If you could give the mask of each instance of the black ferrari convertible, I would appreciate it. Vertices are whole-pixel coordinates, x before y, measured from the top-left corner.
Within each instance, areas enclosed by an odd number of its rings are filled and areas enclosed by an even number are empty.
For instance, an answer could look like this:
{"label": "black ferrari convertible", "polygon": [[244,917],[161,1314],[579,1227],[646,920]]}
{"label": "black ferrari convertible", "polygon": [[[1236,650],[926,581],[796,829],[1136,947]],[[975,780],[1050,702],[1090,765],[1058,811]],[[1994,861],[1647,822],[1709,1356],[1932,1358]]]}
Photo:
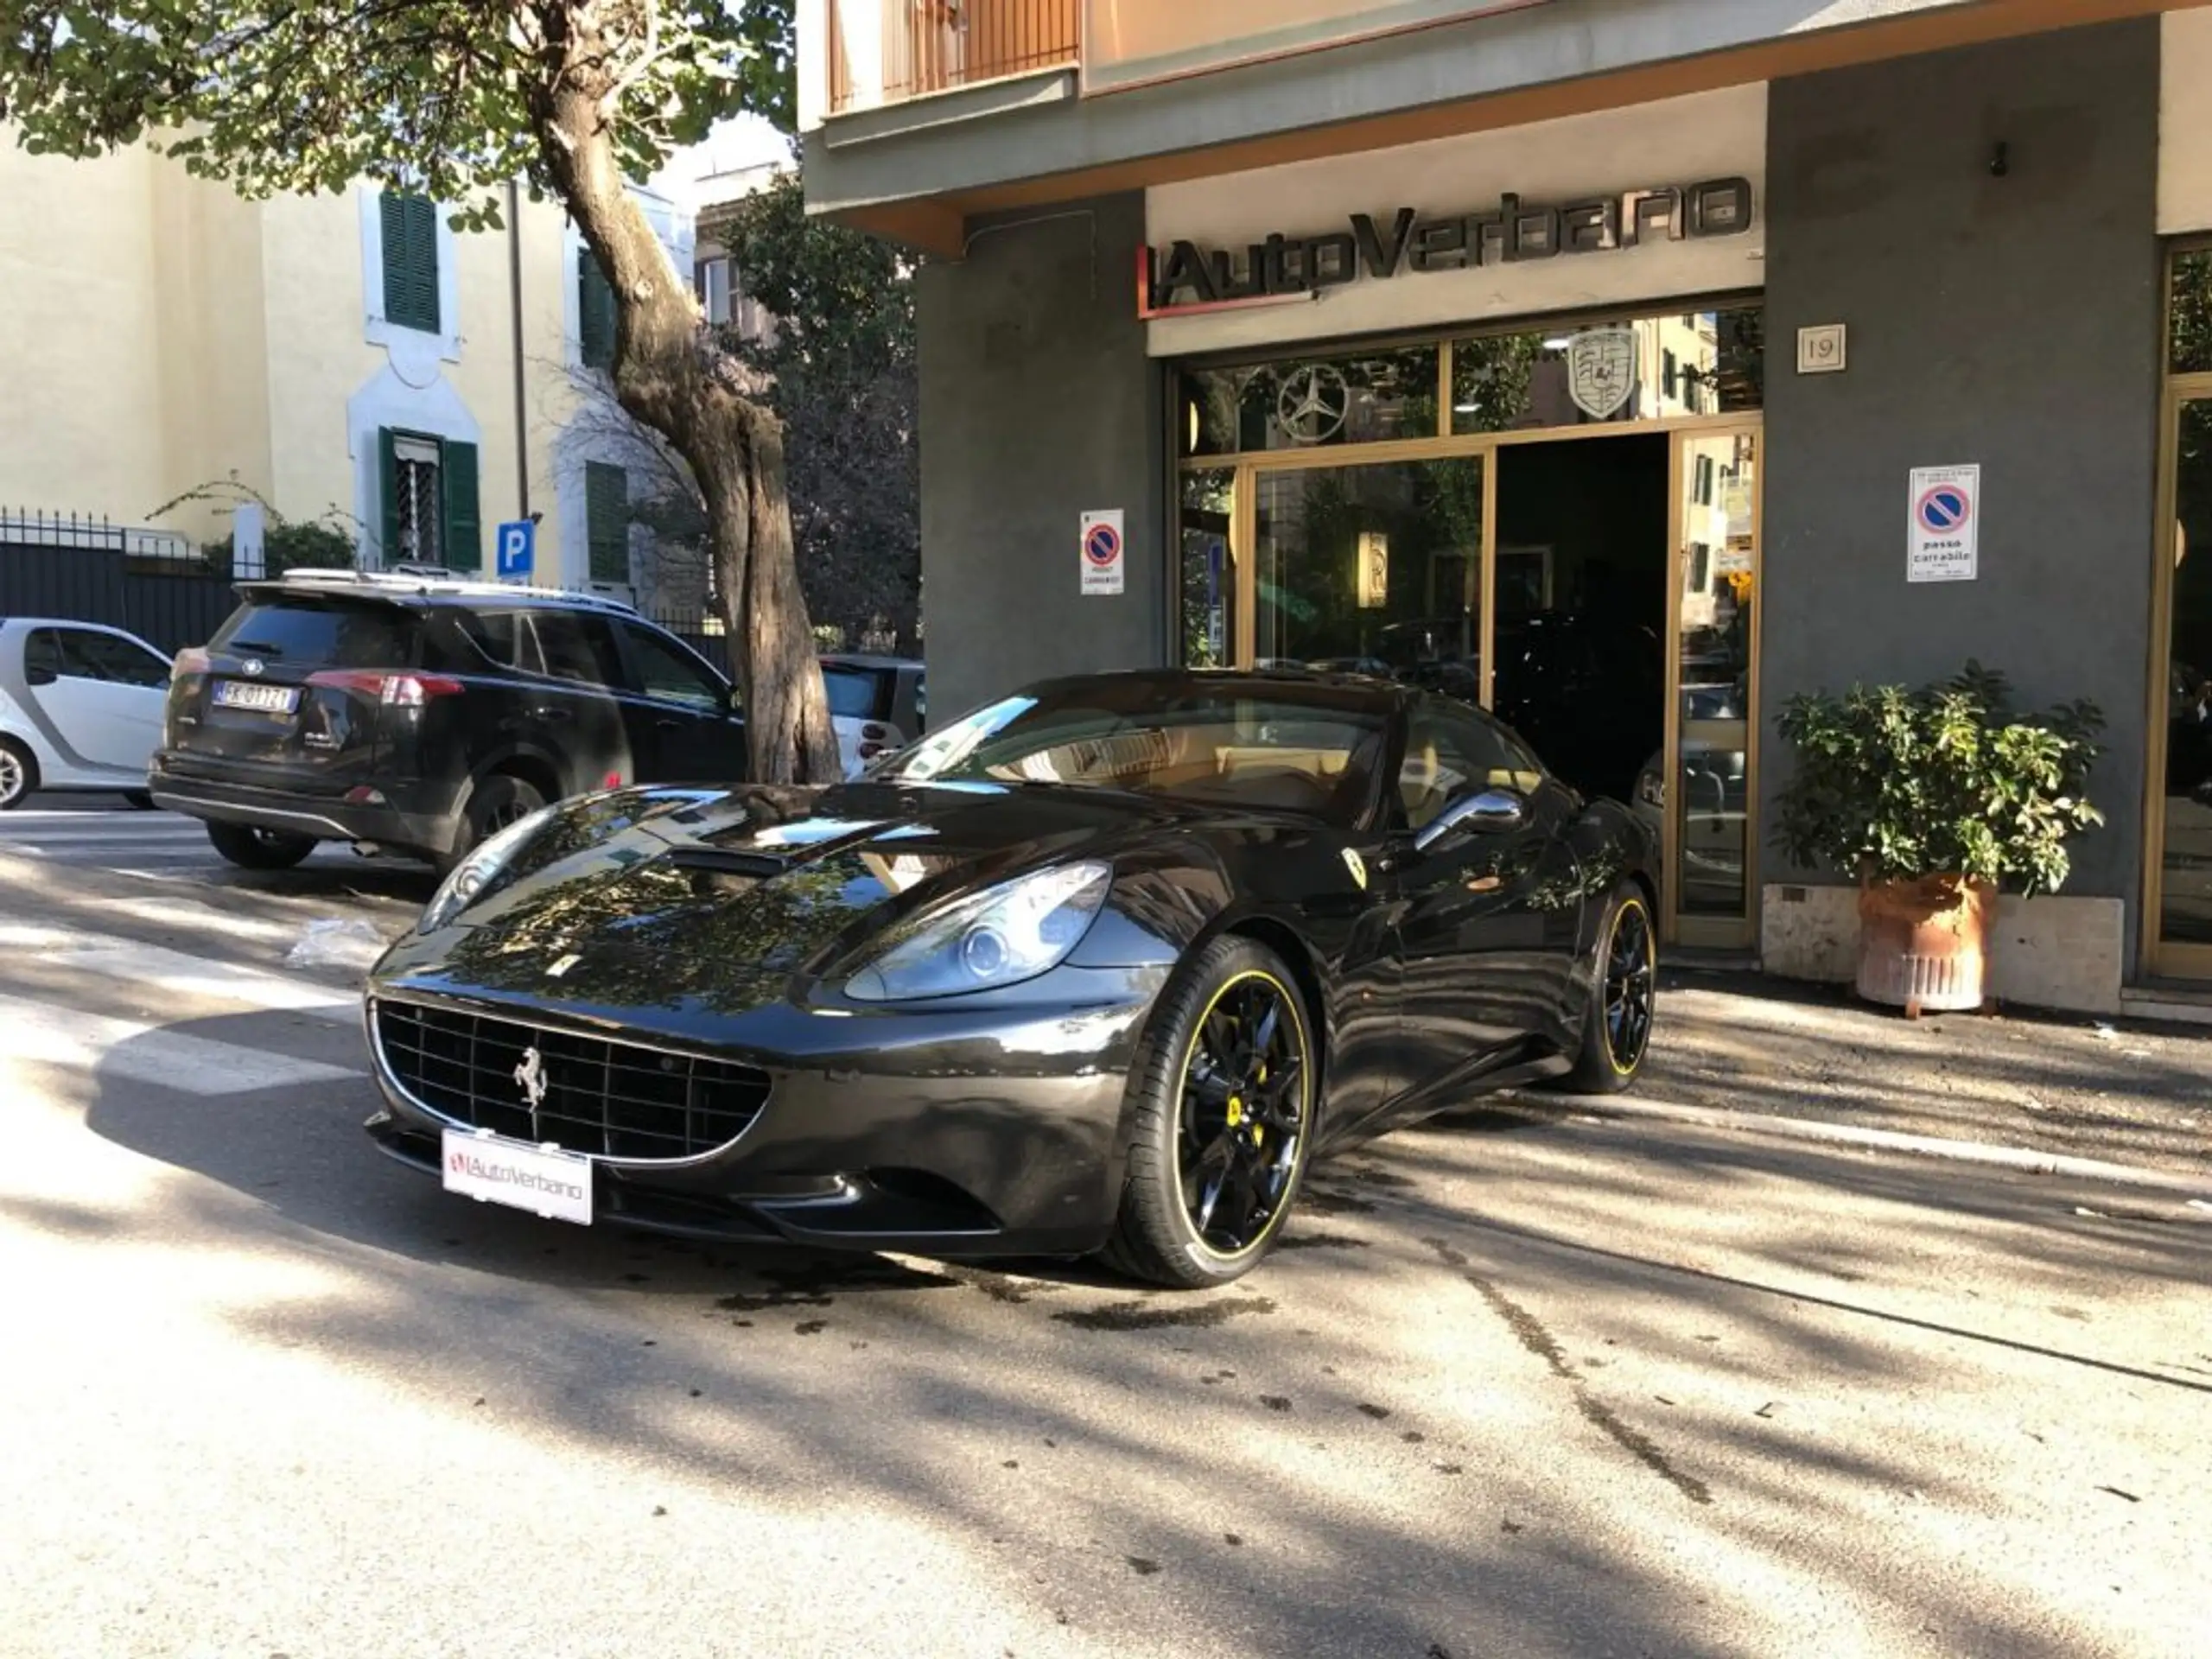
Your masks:
{"label": "black ferrari convertible", "polygon": [[1215,1286],[1249,1269],[1279,1233],[1313,1157],[1502,1084],[1556,1078],[1585,1091],[1623,1087],[1644,1057],[1654,1008],[1653,846],[1629,810],[1567,789],[1503,726],[1469,706],[1389,682],[1323,676],[1153,672],[1062,679],[988,705],[834,788],[626,789],[551,806],[493,836],[461,865],[371,976],[366,1016],[385,1106],[367,1126],[379,1147],[463,1193],[558,1217],[703,1236],[963,1255],[1099,1253],[1122,1271],[1172,1287]]}

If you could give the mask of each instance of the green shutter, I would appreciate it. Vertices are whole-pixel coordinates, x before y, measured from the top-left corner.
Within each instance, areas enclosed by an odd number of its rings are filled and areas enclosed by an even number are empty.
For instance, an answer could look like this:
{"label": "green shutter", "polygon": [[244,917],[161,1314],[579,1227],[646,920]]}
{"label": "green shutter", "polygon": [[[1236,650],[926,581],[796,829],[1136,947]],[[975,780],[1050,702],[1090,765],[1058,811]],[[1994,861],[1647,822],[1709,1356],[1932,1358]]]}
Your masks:
{"label": "green shutter", "polygon": [[400,545],[397,484],[397,467],[394,431],[391,429],[379,429],[377,435],[378,444],[380,513],[378,529],[380,543],[380,563],[387,565],[396,562]]}
{"label": "green shutter", "polygon": [[612,369],[615,353],[616,326],[616,302],[613,289],[594,253],[587,246],[579,251],[579,321],[582,363],[588,368]]}
{"label": "green shutter", "polygon": [[385,320],[395,325],[435,334],[442,330],[437,262],[437,209],[427,198],[386,192],[380,200],[385,310]]}
{"label": "green shutter", "polygon": [[626,585],[631,579],[629,556],[629,499],[626,469],[619,466],[594,461],[586,463],[587,531],[589,577],[594,582]]}
{"label": "green shutter", "polygon": [[441,476],[443,493],[445,563],[454,570],[475,572],[482,569],[478,445],[448,439],[441,444]]}

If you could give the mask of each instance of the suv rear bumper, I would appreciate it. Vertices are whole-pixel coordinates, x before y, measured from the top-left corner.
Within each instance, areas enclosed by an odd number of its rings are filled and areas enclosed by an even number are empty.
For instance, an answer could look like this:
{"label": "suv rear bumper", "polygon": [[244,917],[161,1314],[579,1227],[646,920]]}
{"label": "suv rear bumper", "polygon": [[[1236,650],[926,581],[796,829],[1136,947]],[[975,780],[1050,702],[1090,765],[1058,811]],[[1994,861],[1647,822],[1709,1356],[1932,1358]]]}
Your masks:
{"label": "suv rear bumper", "polygon": [[423,810],[427,804],[407,797],[361,799],[272,788],[169,772],[166,754],[155,756],[147,785],[156,806],[184,815],[327,841],[372,842],[397,852],[440,856],[451,850],[455,828],[450,811]]}

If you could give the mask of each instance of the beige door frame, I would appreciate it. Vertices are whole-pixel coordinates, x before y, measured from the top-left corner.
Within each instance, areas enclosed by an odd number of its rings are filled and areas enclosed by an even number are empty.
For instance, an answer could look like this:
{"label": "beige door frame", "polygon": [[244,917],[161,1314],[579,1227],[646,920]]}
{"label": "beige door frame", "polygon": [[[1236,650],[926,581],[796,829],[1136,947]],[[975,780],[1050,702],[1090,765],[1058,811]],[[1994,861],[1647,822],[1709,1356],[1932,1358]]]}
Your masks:
{"label": "beige door frame", "polygon": [[2148,677],[2145,791],[2145,857],[2139,954],[2143,973],[2152,977],[2212,979],[2212,945],[2167,941],[2162,939],[2164,869],[2171,640],[2178,502],[2178,428],[2183,405],[2212,400],[2212,372],[2171,376],[2161,405],[2150,673]]}
{"label": "beige door frame", "polygon": [[[1185,471],[1230,471],[1234,474],[1230,550],[1233,594],[1232,663],[1248,668],[1256,658],[1256,486],[1258,475],[1475,457],[1483,460],[1484,511],[1480,567],[1480,702],[1486,709],[1493,702],[1498,455],[1514,446],[1662,434],[1669,435],[1669,564],[1666,646],[1666,734],[1662,759],[1671,800],[1678,786],[1680,727],[1679,609],[1683,557],[1681,459],[1684,439],[1746,433],[1763,440],[1763,414],[1680,416],[1646,422],[1411,439],[1355,446],[1192,458],[1180,464]],[[1758,926],[1757,830],[1758,634],[1763,609],[1754,609],[1747,764],[1746,914],[1744,918],[1678,917],[1672,895],[1679,890],[1674,810],[1665,814],[1662,937],[1667,942],[1739,949],[1754,942]],[[1754,605],[1764,606],[1759,587],[1764,544],[1764,442],[1753,480]]]}

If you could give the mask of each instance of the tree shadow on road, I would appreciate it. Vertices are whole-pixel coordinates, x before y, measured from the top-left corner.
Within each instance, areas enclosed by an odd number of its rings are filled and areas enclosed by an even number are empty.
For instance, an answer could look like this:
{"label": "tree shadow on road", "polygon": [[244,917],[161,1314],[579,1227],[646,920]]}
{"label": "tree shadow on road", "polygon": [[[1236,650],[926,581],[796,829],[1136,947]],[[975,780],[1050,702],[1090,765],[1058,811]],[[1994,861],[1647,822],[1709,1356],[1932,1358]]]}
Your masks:
{"label": "tree shadow on road", "polygon": [[[2212,1267],[2204,1230],[2161,1221],[2061,1216],[2055,1186],[1801,1146],[1735,1144],[1493,1108],[1320,1165],[1285,1248],[1249,1280],[1211,1296],[1155,1295],[1077,1272],[720,1247],[561,1225],[460,1200],[376,1155],[359,1132],[372,1087],[192,1097],[100,1077],[86,1111],[94,1132],[186,1174],[119,1221],[80,1213],[16,1216],[103,1249],[141,1243],[221,1256],[282,1253],[321,1270],[317,1294],[264,1300],[223,1314],[247,1338],[377,1375],[431,1408],[463,1413],[486,1398],[537,1436],[645,1461],[700,1502],[810,1511],[855,1504],[1020,1561],[996,1592],[1039,1620],[1077,1606],[1094,1635],[1128,1649],[1201,1654],[1721,1652],[1785,1640],[1777,1594],[1849,1606],[1876,1647],[1911,1638],[1948,1650],[2053,1652],[2053,1586],[2036,1548],[1964,1559],[1866,1554],[1869,1527],[1931,1540],[1962,1516],[2033,1532],[1924,1421],[1930,1396],[2039,1422],[2082,1412],[2082,1392],[2120,1374],[2031,1333],[2027,1303],[2124,1284],[2138,1298],[2202,1295]],[[1971,1251],[2011,1274],[2023,1296],[1976,1326],[1936,1306],[1927,1263]],[[2136,1389],[2182,1398],[2141,1354],[2115,1359]],[[168,1027],[218,1041],[249,1040],[248,1020],[219,1018]],[[1889,1509],[1908,1490],[1926,1510],[1899,1522]]]}

